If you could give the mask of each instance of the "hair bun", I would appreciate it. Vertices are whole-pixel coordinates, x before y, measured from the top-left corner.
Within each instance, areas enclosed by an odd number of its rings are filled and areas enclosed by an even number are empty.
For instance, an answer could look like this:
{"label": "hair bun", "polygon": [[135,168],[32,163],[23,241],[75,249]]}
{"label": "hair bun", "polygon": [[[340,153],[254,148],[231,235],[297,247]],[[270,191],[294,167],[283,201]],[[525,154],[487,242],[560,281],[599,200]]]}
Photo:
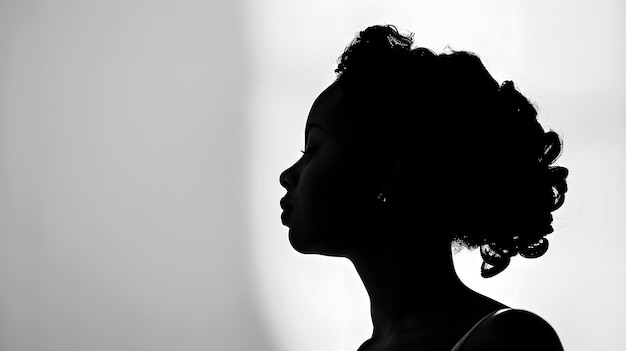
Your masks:
{"label": "hair bun", "polygon": [[481,276],[486,278],[493,277],[507,268],[510,262],[511,255],[511,251],[505,251],[499,248],[495,244],[485,244],[481,245],[480,249],[480,253],[483,260],[481,267]]}
{"label": "hair bun", "polygon": [[346,49],[338,60],[338,66],[335,70],[338,79],[348,71],[353,76],[357,76],[361,73],[366,72],[370,74],[381,71],[387,71],[389,68],[398,67],[397,60],[402,60],[402,55],[398,53],[409,53],[413,42],[413,37],[412,33],[406,36],[399,33],[396,27],[392,25],[376,25],[367,28],[359,33]]}
{"label": "hair bun", "polygon": [[[407,172],[407,189],[418,190],[424,201],[417,204],[409,200],[413,194],[405,194],[407,209],[431,213],[434,221],[446,221],[446,230],[451,239],[469,248],[479,248],[484,262],[480,272],[484,277],[491,277],[505,269],[514,255],[531,258],[545,254],[549,244],[545,236],[553,232],[551,212],[562,206],[567,188],[568,169],[553,164],[562,151],[561,139],[555,131],[546,131],[537,120],[537,111],[534,105],[517,90],[513,81],[505,81],[501,84],[490,75],[478,56],[465,51],[437,54],[426,48],[412,48],[413,35],[400,34],[393,25],[378,25],[369,27],[360,32],[339,58],[337,69],[337,83],[352,93],[355,117],[368,133],[376,133],[375,141],[366,140],[369,147],[383,155],[403,158],[413,173]],[[421,203],[436,204],[422,208]]]}
{"label": "hair bun", "polygon": [[526,244],[518,248],[520,256],[527,258],[537,258],[543,255],[547,250],[549,246],[549,241],[545,238],[541,238],[533,243]]}
{"label": "hair bun", "polygon": [[544,134],[544,147],[543,154],[540,159],[540,163],[543,165],[548,166],[554,162],[557,159],[561,152],[561,145],[559,137],[554,131],[549,131]]}
{"label": "hair bun", "polygon": [[400,34],[395,26],[391,25],[380,26],[379,24],[375,26],[371,26],[360,32],[357,38],[360,42],[370,45],[374,49],[388,48],[389,49],[401,49],[410,50],[413,43],[413,34],[406,36]]}

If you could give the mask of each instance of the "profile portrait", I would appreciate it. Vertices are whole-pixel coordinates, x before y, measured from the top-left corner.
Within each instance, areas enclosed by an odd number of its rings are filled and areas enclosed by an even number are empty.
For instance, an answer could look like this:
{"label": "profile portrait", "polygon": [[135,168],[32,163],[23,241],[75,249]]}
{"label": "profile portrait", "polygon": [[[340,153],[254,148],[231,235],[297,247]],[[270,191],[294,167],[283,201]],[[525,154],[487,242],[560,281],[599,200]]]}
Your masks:
{"label": "profile portrait", "polygon": [[539,123],[536,108],[517,88],[513,81],[496,82],[476,53],[450,50],[441,54],[415,44],[412,33],[403,34],[394,25],[373,25],[359,32],[338,59],[336,78],[313,102],[304,129],[305,147],[300,158],[280,174],[280,183],[286,192],[280,202],[282,223],[289,228],[289,243],[297,252],[347,258],[352,262],[369,295],[373,329],[371,337],[363,342],[358,351],[441,350],[563,350],[558,334],[548,322],[535,313],[504,304],[470,289],[458,278],[451,255],[461,248],[479,251],[482,259],[480,274],[486,279],[496,276],[512,264],[511,257],[534,259],[549,254],[550,238],[554,233],[552,213],[563,205],[567,188],[568,169],[556,163],[562,149],[562,139],[557,132],[545,128]]}

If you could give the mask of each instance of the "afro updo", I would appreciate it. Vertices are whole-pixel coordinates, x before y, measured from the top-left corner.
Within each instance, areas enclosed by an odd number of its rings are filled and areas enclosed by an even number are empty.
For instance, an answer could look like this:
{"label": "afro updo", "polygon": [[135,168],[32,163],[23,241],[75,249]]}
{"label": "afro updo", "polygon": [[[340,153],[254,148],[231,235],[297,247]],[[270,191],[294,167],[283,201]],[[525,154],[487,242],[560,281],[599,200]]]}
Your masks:
{"label": "afro updo", "polygon": [[[353,95],[352,106],[360,113],[355,113],[364,125],[369,125],[377,140],[375,148],[408,161],[416,171],[407,179],[407,183],[430,184],[419,188],[419,199],[429,199],[428,206],[442,214],[439,220],[446,221],[451,240],[470,248],[479,248],[483,261],[480,274],[487,279],[501,272],[509,265],[511,257],[518,255],[527,258],[535,258],[543,255],[549,247],[545,236],[553,232],[551,213],[563,205],[568,169],[553,164],[561,152],[562,144],[559,135],[553,131],[545,131],[538,122],[536,109],[515,87],[510,80],[500,85],[493,79],[477,56],[465,51],[437,54],[426,48],[413,48],[413,34],[403,35],[392,24],[366,28],[348,45],[338,61],[336,83]],[[413,203],[413,210],[420,210],[413,193],[413,199],[398,199],[398,203]]]}

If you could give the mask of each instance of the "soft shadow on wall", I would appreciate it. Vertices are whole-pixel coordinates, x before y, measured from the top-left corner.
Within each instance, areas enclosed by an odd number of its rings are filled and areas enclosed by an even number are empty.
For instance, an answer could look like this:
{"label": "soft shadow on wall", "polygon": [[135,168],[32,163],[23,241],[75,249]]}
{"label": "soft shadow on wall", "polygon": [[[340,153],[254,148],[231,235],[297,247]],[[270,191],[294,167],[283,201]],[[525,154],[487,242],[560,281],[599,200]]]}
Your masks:
{"label": "soft shadow on wall", "polygon": [[247,262],[245,188],[247,142],[244,108],[248,94],[248,66],[241,3],[237,1],[70,1],[0,1],[0,349],[13,351],[184,350],[273,350],[253,301]]}

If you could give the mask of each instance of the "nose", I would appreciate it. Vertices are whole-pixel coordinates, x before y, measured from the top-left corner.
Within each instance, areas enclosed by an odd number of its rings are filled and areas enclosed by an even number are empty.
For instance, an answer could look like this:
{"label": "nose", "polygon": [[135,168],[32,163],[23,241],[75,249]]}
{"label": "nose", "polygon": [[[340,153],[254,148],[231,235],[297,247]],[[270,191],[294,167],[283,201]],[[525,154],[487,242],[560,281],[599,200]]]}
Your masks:
{"label": "nose", "polygon": [[279,179],[280,184],[288,191],[290,191],[294,189],[297,183],[296,173],[294,170],[295,165],[294,165],[281,173]]}

